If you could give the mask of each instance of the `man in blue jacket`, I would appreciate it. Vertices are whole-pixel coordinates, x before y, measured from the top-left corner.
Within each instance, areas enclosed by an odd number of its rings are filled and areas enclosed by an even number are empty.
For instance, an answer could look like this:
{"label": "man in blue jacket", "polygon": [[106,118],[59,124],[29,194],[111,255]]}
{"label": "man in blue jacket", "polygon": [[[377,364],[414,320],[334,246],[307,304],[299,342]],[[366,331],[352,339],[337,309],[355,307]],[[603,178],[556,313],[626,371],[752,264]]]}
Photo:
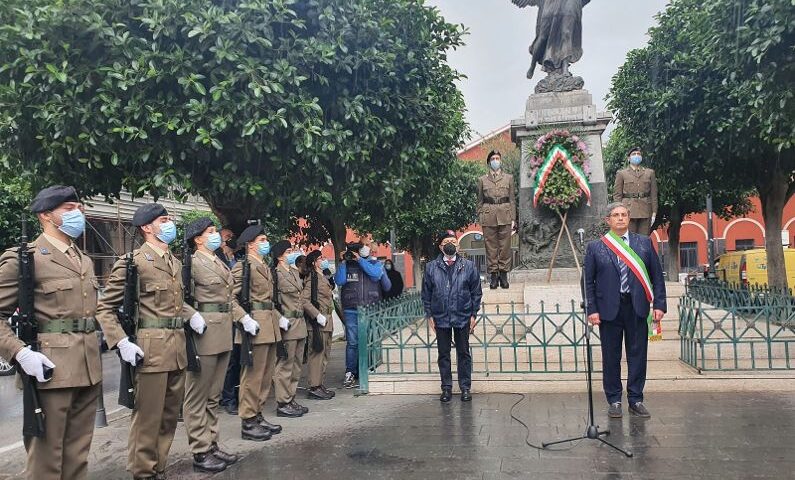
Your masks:
{"label": "man in blue jacket", "polygon": [[362,243],[356,243],[348,244],[334,277],[335,283],[339,286],[344,318],[346,342],[346,371],[343,387],[348,389],[358,387],[358,307],[372,304],[381,301],[383,293],[391,289],[391,283],[382,265],[377,258],[371,256],[371,247],[369,241]]}
{"label": "man in blue jacket", "polygon": [[609,404],[608,417],[619,419],[622,415],[621,401],[622,395],[621,371],[622,341],[626,344],[628,370],[627,393],[630,413],[647,419],[651,415],[643,403],[643,392],[646,374],[650,310],[652,326],[657,328],[667,308],[665,285],[660,261],[649,237],[629,232],[630,214],[628,208],[620,203],[614,203],[607,206],[608,213],[606,219],[611,231],[600,239],[589,243],[586,249],[585,262],[585,284],[588,322],[599,326],[602,354],[604,391]]}
{"label": "man in blue jacket", "polygon": [[458,244],[455,234],[450,230],[440,235],[439,247],[442,252],[437,258],[427,264],[422,286],[422,298],[426,317],[437,338],[438,358],[442,393],[439,401],[446,403],[452,399],[451,342],[455,340],[458,369],[458,379],[462,401],[471,401],[471,383],[472,359],[469,347],[469,336],[474,330],[482,296],[482,291],[479,274],[473,262],[458,255]]}

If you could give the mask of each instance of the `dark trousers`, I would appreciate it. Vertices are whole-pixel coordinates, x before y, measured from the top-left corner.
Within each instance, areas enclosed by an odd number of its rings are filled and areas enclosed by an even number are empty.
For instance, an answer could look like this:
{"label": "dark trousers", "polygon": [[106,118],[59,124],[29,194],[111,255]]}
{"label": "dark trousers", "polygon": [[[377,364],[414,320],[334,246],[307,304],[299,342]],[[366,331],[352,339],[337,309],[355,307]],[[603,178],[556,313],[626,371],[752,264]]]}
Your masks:
{"label": "dark trousers", "polygon": [[220,404],[225,406],[228,405],[238,405],[238,392],[240,380],[240,344],[234,344],[230,356],[221,397]]}
{"label": "dark trousers", "polygon": [[638,317],[634,312],[631,301],[623,300],[616,318],[608,321],[602,320],[599,326],[602,353],[603,375],[603,387],[608,403],[620,402],[622,398],[621,365],[622,353],[622,338],[627,354],[628,375],[627,386],[627,395],[630,405],[643,400],[643,390],[645,385],[647,364],[648,326],[645,318]]}
{"label": "dark trousers", "polygon": [[650,236],[651,218],[630,218],[629,231],[635,233],[646,236]]}
{"label": "dark trousers", "polygon": [[436,332],[438,353],[438,365],[441,377],[441,389],[452,389],[451,354],[451,343],[454,338],[456,347],[457,369],[459,386],[462,390],[471,388],[472,359],[469,346],[469,326],[459,328],[436,328]]}

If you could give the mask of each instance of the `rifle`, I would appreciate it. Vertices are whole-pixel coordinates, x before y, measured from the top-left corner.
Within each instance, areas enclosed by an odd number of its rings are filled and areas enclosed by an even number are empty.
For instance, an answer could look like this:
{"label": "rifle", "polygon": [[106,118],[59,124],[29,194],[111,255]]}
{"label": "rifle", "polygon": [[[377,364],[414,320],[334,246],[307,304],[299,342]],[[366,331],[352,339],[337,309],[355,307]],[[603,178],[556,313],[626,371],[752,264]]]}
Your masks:
{"label": "rifle", "polygon": [[[271,267],[273,282],[273,294],[272,299],[273,305],[279,314],[283,315],[283,308],[281,303],[278,282],[278,273],[277,269],[278,265],[278,261],[274,259],[273,265]],[[279,340],[277,343],[277,360],[288,360],[288,355],[285,344],[283,340]]]}
{"label": "rifle", "polygon": [[[35,351],[39,350],[38,333],[38,323],[35,317],[34,304],[34,289],[35,285],[34,264],[34,259],[27,242],[26,223],[23,216],[22,227],[22,234],[18,251],[19,277],[17,331],[19,339]],[[23,437],[43,437],[45,433],[45,416],[38,393],[36,377],[25,374],[20,367],[19,370],[23,386]],[[45,378],[49,379],[52,375],[52,369],[44,367]]]}
{"label": "rifle", "polygon": [[[312,349],[314,352],[319,353],[324,350],[324,342],[321,336],[321,329],[317,319],[311,319],[310,324],[313,332]],[[313,268],[310,279],[310,302],[316,309],[320,310],[320,305],[318,299],[318,287],[319,277],[317,273]],[[333,321],[333,318],[329,318],[325,321]]]}
{"label": "rifle", "polygon": [[[137,266],[134,261],[132,252],[134,241],[133,236],[130,252],[126,255],[124,292],[122,306],[117,312],[117,318],[129,341],[135,344],[136,340],[138,304],[138,290],[139,276]],[[121,353],[117,351],[120,360],[121,368],[118,404],[134,410],[135,402],[135,371],[136,367],[121,358]]]}
{"label": "rifle", "polygon": [[[240,294],[238,299],[239,303],[246,313],[250,314],[252,309],[250,290],[251,288],[251,268],[248,256],[248,243],[244,243],[243,269]],[[241,366],[249,367],[253,366],[253,349],[251,341],[252,337],[249,333],[244,330],[243,325],[239,322],[234,323],[241,332],[241,343],[240,358]]]}
{"label": "rifle", "polygon": [[[191,286],[192,282],[192,257],[189,250],[189,246],[187,236],[183,237],[183,265],[181,275],[182,277],[184,302],[195,307],[196,303]],[[201,366],[194,332],[187,321],[183,326],[186,341],[187,365],[187,370],[193,372],[197,373],[201,372]]]}

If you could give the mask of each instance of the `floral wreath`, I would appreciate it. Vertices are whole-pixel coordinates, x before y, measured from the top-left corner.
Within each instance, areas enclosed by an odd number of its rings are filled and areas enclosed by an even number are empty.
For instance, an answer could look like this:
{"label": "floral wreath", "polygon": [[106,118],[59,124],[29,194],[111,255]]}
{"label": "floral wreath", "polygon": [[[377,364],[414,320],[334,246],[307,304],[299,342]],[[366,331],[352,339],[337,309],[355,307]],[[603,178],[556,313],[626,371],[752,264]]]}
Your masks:
{"label": "floral wreath", "polygon": [[584,195],[587,200],[587,204],[590,205],[591,192],[588,180],[591,172],[588,148],[584,141],[576,135],[572,135],[568,130],[559,130],[555,129],[538,138],[530,153],[530,170],[529,175],[534,181],[535,192],[533,200],[534,206],[541,204],[559,213],[567,210],[578,203]]}

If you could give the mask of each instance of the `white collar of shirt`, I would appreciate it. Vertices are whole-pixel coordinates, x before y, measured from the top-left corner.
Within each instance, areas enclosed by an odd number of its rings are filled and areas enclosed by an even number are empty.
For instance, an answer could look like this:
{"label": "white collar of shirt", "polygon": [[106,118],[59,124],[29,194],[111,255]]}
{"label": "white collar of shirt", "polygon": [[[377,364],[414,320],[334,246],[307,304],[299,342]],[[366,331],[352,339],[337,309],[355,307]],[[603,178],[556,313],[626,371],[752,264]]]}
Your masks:
{"label": "white collar of shirt", "polygon": [[65,243],[58,239],[45,233],[42,235],[57,249],[63,253],[66,253],[69,248],[74,244],[70,242],[69,244]]}

